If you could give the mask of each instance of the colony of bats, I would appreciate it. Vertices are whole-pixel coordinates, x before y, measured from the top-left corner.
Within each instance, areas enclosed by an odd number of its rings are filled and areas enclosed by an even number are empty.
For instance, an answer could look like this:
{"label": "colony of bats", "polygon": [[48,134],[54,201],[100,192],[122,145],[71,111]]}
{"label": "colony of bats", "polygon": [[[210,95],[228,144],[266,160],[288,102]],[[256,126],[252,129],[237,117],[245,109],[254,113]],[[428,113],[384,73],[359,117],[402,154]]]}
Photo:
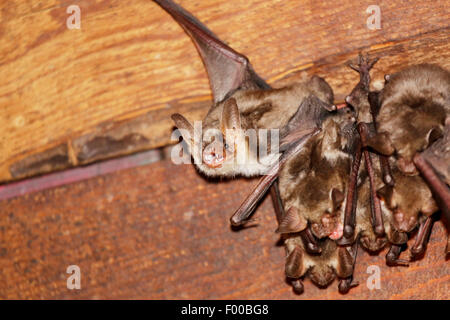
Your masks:
{"label": "colony of bats", "polygon": [[[200,141],[195,140],[194,126],[179,113],[172,116],[176,126],[180,129],[199,171],[208,176],[262,176],[260,181],[231,218],[232,225],[243,225],[248,222],[258,201],[270,190],[279,226],[276,232],[280,233],[286,248],[285,272],[296,292],[303,292],[303,280],[306,276],[320,287],[327,287],[335,278],[339,279],[339,291],[344,293],[357,284],[352,281],[358,246],[375,253],[389,245],[386,261],[388,265],[407,265],[423,255],[434,221],[442,217],[448,227],[450,208],[450,72],[434,64],[415,65],[386,75],[384,87],[381,91],[370,91],[370,71],[377,60],[361,54],[349,67],[359,73],[360,80],[342,104],[334,104],[333,90],[322,78],[315,76],[283,88],[273,89],[255,73],[247,58],[224,43],[191,14],[172,1],[154,0],[178,22],[192,39],[202,58],[210,80],[214,102],[202,123],[202,133],[214,128],[221,135],[202,135]],[[263,153],[250,147],[243,130],[279,129],[281,157]],[[249,166],[236,160],[237,154],[243,154],[254,162]],[[414,235],[415,243],[405,252],[407,240]],[[270,149],[269,143],[262,148]],[[448,244],[445,253],[450,249]]]}

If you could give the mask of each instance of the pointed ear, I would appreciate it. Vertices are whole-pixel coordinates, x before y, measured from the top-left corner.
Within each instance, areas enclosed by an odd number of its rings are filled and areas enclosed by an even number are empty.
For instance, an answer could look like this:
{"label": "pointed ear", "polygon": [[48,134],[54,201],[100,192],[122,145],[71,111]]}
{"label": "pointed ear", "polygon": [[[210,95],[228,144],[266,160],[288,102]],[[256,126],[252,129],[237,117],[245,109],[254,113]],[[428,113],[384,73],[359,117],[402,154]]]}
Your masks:
{"label": "pointed ear", "polygon": [[341,205],[345,198],[345,194],[343,192],[336,188],[333,188],[331,191],[331,198],[333,205],[333,211],[336,211],[339,206]]}
{"label": "pointed ear", "polygon": [[174,121],[176,126],[180,131],[185,141],[191,143],[194,139],[194,129],[192,125],[185,117],[180,114],[176,113],[171,116],[172,120]]}
{"label": "pointed ear", "polygon": [[230,98],[225,102],[223,107],[221,124],[222,126],[222,130],[224,133],[226,129],[240,129],[241,127],[241,122],[240,115],[236,100],[234,98]]}
{"label": "pointed ear", "polygon": [[296,279],[302,276],[306,271],[306,269],[304,263],[304,255],[302,250],[300,247],[296,246],[292,252],[290,253],[286,259],[285,269],[285,273],[287,277]]}
{"label": "pointed ear", "polygon": [[389,185],[386,185],[381,188],[377,190],[377,197],[384,201],[389,208],[392,208],[393,205],[392,200],[393,191],[393,187]]}
{"label": "pointed ear", "polygon": [[433,128],[429,130],[426,137],[427,147],[428,147],[432,144],[437,140],[442,137],[443,133],[443,131],[438,127],[433,127]]}

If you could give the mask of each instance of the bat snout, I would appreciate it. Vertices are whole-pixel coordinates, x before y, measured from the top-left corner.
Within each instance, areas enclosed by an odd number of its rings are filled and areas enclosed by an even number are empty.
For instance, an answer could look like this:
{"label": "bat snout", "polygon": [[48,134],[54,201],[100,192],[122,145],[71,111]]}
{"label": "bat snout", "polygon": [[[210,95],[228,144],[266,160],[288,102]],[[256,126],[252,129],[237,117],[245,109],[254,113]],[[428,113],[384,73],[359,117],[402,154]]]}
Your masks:
{"label": "bat snout", "polygon": [[216,168],[221,167],[223,163],[225,158],[224,159],[223,153],[217,153],[213,151],[209,151],[207,152],[203,152],[203,161],[208,167],[212,168]]}

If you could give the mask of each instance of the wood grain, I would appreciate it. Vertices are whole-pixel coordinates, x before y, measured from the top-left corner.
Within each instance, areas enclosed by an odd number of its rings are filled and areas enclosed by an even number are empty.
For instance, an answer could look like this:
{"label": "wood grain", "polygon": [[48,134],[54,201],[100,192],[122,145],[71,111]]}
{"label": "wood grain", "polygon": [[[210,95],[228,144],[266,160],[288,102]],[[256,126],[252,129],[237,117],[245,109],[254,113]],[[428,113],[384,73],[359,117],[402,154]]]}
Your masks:
{"label": "wood grain", "polygon": [[[129,169],[64,186],[0,202],[0,299],[276,299],[450,299],[450,266],[443,255],[446,242],[445,230],[441,222],[436,223],[424,258],[407,267],[386,267],[384,259],[385,250],[380,256],[371,256],[360,250],[354,278],[361,284],[346,295],[339,295],[336,281],[326,289],[318,289],[309,280],[305,280],[305,294],[294,295],[284,276],[284,249],[279,243],[279,236],[274,233],[276,223],[270,199],[266,199],[258,209],[256,215],[260,219],[258,226],[238,231],[231,230],[228,219],[245,194],[257,181],[243,179],[231,181],[207,181],[198,175],[192,165],[176,166],[166,160],[145,166]],[[66,289],[67,267],[75,264],[81,268],[81,290]],[[366,284],[368,277],[367,266],[380,267],[381,290],[369,290]]]}
{"label": "wood grain", "polygon": [[[210,104],[210,89],[203,66],[191,41],[171,17],[150,0],[139,0],[134,2],[90,0],[24,2],[16,0],[0,3],[0,170],[0,182],[9,181],[168,144],[172,127],[169,115],[175,112],[185,113],[189,119],[202,119]],[[361,49],[383,56],[375,71],[375,78],[409,64],[426,61],[449,67],[449,51],[450,10],[446,0],[378,1],[382,15],[382,29],[367,30],[365,9],[374,1],[286,1],[276,0],[222,1],[178,0],[180,4],[193,13],[231,46],[247,55],[258,72],[275,87],[298,80],[302,71],[324,75],[334,88],[338,99],[344,97],[356,82],[357,75],[345,67],[345,62],[356,57]],[[81,30],[70,30],[66,28],[67,7],[73,3],[81,7]]]}

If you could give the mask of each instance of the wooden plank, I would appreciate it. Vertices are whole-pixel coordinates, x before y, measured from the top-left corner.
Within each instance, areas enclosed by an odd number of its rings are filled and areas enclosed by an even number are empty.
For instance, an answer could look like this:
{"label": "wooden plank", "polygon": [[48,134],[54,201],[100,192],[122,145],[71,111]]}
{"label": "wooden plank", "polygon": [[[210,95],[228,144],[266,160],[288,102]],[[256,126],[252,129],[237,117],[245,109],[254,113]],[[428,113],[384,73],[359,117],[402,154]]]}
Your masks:
{"label": "wooden plank", "polygon": [[[191,41],[171,17],[151,1],[143,0],[133,2],[73,0],[40,2],[35,4],[12,1],[1,3],[0,33],[1,37],[0,58],[0,182],[8,181],[169,144],[172,125],[169,117],[172,112],[184,112],[190,120],[202,118],[210,104],[209,84],[203,66]],[[450,11],[446,0],[378,1],[382,15],[382,29],[368,30],[366,8],[373,3],[369,0],[354,1],[285,1],[277,0],[221,1],[179,0],[180,4],[190,10],[233,47],[249,56],[256,70],[274,86],[298,80],[302,72],[323,74],[335,89],[338,98],[342,98],[356,82],[356,75],[345,68],[343,63],[363,49],[373,51],[385,58],[379,64],[376,77],[408,64],[425,61],[439,63],[449,68],[449,31]],[[66,29],[67,7],[73,3],[81,7],[81,30]]]}
{"label": "wooden plank", "polygon": [[[444,256],[446,238],[443,223],[436,223],[424,258],[407,267],[386,267],[384,259],[385,250],[380,256],[372,256],[360,251],[354,277],[361,284],[346,295],[339,295],[336,281],[328,289],[318,289],[309,280],[305,281],[305,294],[296,296],[285,282],[284,271],[284,249],[279,243],[279,236],[274,233],[276,223],[270,199],[266,199],[258,209],[257,216],[260,220],[257,227],[236,231],[231,230],[228,219],[255,181],[243,179],[223,182],[207,181],[199,175],[192,165],[175,166],[167,160],[146,166],[126,170],[0,202],[0,298],[5,299],[207,299],[450,299],[450,266]],[[81,290],[68,290],[66,285],[68,265],[78,265],[81,270]],[[368,266],[380,267],[381,290],[369,290],[366,285]]]}

